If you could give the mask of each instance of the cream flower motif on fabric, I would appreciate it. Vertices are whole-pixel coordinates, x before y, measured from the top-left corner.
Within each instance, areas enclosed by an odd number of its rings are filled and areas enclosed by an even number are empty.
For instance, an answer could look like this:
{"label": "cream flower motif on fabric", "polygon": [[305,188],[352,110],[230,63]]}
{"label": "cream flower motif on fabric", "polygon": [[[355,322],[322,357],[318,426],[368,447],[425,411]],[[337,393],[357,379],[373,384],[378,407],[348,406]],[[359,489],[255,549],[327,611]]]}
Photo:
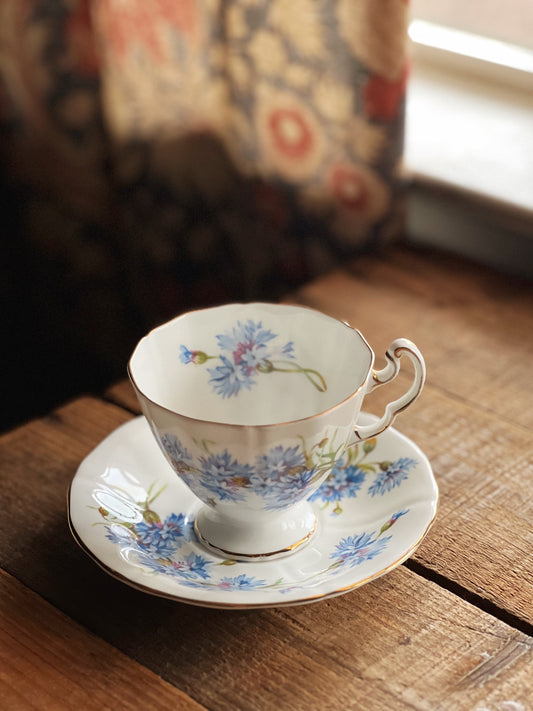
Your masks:
{"label": "cream flower motif on fabric", "polygon": [[259,30],[251,39],[248,47],[248,51],[253,60],[256,70],[259,74],[268,76],[281,74],[287,66],[287,57],[285,49],[279,36],[267,30]]}
{"label": "cream flower motif on fabric", "polygon": [[252,71],[249,62],[244,58],[240,52],[229,52],[227,59],[227,71],[231,82],[238,90],[245,91],[250,90],[252,78]]}
{"label": "cream flower motif on fabric", "polygon": [[337,14],[339,28],[341,35],[355,56],[361,60],[375,73],[391,81],[397,79],[403,70],[406,56],[408,12],[407,3],[403,0],[356,0],[339,0]]}
{"label": "cream flower motif on fabric", "polygon": [[213,68],[217,70],[224,69],[226,64],[227,50],[226,46],[221,42],[216,42],[209,47],[208,56],[209,65]]}
{"label": "cream flower motif on fabric", "polygon": [[370,164],[376,162],[387,145],[387,141],[388,137],[386,131],[382,127],[371,124],[360,117],[355,116],[349,126],[348,133],[348,137],[351,141],[355,152],[362,161]]}
{"label": "cream flower motif on fabric", "polygon": [[337,144],[347,146],[352,153],[363,163],[372,164],[377,162],[386,146],[388,137],[385,129],[378,125],[373,124],[354,114],[342,125],[333,127],[333,138]]}
{"label": "cream flower motif on fabric", "polygon": [[287,66],[284,72],[284,80],[288,85],[297,89],[305,91],[309,90],[316,78],[316,74],[307,66],[303,64],[292,63]]}
{"label": "cream flower motif on fabric", "polygon": [[318,121],[307,105],[290,92],[278,90],[264,83],[257,91],[256,124],[263,161],[268,172],[278,172],[283,178],[300,180],[311,177],[323,159],[325,152],[325,140]]}
{"label": "cream flower motif on fabric", "polygon": [[243,9],[240,5],[234,4],[227,9],[225,16],[226,24],[225,26],[228,40],[235,39],[242,39],[247,35],[249,30]]}
{"label": "cream flower motif on fabric", "polygon": [[[116,138],[151,137],[165,131],[172,131],[174,135],[186,132],[194,124],[198,122],[201,111],[198,104],[198,99],[211,84],[211,76],[204,61],[200,61],[201,54],[195,51],[184,55],[182,62],[166,61],[159,63],[154,74],[154,65],[146,60],[144,55],[135,55],[130,62],[120,65],[113,63],[106,72],[103,88],[103,99],[106,110],[106,117],[110,131]],[[180,88],[175,91],[167,91],[170,86]]]}
{"label": "cream flower motif on fabric", "polygon": [[315,84],[313,91],[313,100],[318,111],[327,119],[333,122],[347,122],[352,116],[354,112],[354,98],[353,93],[348,86],[340,83],[329,77],[325,76],[320,78]]}
{"label": "cream flower motif on fabric", "polygon": [[284,35],[290,42],[295,50],[304,57],[313,58],[324,56],[324,41],[323,37],[324,29],[319,10],[319,4],[314,0],[273,0],[268,18],[274,28]]}

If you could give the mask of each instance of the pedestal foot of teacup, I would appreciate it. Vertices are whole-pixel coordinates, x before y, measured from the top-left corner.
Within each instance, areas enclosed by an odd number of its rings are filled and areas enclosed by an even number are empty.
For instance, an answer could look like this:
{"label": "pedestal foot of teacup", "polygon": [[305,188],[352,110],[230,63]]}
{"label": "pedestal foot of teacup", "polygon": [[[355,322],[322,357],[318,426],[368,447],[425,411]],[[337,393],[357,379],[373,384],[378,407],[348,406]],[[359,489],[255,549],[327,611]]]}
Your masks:
{"label": "pedestal foot of teacup", "polygon": [[308,502],[303,502],[293,507],[289,512],[275,513],[258,512],[252,521],[238,521],[206,506],[199,510],[194,523],[195,532],[200,542],[213,553],[226,558],[244,561],[279,558],[289,555],[299,549],[310,541],[316,529],[317,523],[316,515]]}

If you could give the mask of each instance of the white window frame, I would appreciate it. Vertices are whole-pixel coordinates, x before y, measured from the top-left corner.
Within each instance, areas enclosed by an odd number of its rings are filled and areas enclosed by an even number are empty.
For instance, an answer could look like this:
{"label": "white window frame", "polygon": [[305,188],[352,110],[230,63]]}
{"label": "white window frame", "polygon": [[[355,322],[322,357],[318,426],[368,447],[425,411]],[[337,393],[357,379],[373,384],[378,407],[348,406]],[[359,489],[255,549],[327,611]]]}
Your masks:
{"label": "white window frame", "polygon": [[[448,194],[452,191],[501,208],[502,212],[520,219],[520,231],[533,247],[533,51],[476,36],[414,19],[410,27],[412,66],[407,96],[405,162],[407,174],[420,184],[441,186]],[[457,249],[458,245],[447,234],[445,213],[436,220],[425,212],[421,220],[420,202],[415,200],[410,211],[410,232],[417,239]],[[466,253],[487,262],[482,235],[476,234],[471,241],[476,246],[468,245],[468,236],[462,235]],[[494,253],[489,262],[498,262],[498,249],[495,242],[488,251]],[[533,275],[533,251],[530,264],[526,265],[526,273]],[[519,269],[524,271],[523,258],[521,253]],[[450,202],[445,206],[449,213]]]}

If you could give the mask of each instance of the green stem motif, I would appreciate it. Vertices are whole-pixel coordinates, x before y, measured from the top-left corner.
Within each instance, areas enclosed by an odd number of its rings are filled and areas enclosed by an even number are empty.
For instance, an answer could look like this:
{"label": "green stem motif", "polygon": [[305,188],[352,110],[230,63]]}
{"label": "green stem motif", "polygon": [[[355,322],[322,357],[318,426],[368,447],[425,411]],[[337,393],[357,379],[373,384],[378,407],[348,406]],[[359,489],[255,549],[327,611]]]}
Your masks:
{"label": "green stem motif", "polygon": [[[309,368],[302,368],[299,364],[288,361],[276,361],[272,363],[272,371],[279,372],[292,373],[290,372],[298,373],[298,372],[303,374],[319,392],[323,392],[327,391],[327,385],[322,375],[316,370]],[[284,365],[289,367],[279,367],[279,365]]]}

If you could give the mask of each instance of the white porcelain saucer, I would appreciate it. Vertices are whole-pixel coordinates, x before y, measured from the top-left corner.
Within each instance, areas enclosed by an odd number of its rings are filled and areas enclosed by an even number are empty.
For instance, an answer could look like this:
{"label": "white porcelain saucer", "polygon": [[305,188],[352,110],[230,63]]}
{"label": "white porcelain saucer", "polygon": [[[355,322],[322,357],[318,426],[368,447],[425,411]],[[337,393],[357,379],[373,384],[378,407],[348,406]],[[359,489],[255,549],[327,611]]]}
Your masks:
{"label": "white porcelain saucer", "polygon": [[[244,562],[223,559],[207,551],[196,539],[193,528],[195,515],[201,504],[173,472],[160,451],[144,417],[138,417],[117,429],[89,454],[81,464],[72,482],[69,495],[69,521],[73,535],[82,548],[108,573],[134,587],[153,594],[196,605],[220,608],[250,608],[302,604],[345,593],[389,572],[411,555],[426,535],[436,515],[438,490],[428,459],[414,443],[391,427],[376,439],[349,450],[312,500],[318,519],[317,531],[307,546],[282,559]],[[364,424],[372,422],[374,417],[363,413],[360,420]]]}

